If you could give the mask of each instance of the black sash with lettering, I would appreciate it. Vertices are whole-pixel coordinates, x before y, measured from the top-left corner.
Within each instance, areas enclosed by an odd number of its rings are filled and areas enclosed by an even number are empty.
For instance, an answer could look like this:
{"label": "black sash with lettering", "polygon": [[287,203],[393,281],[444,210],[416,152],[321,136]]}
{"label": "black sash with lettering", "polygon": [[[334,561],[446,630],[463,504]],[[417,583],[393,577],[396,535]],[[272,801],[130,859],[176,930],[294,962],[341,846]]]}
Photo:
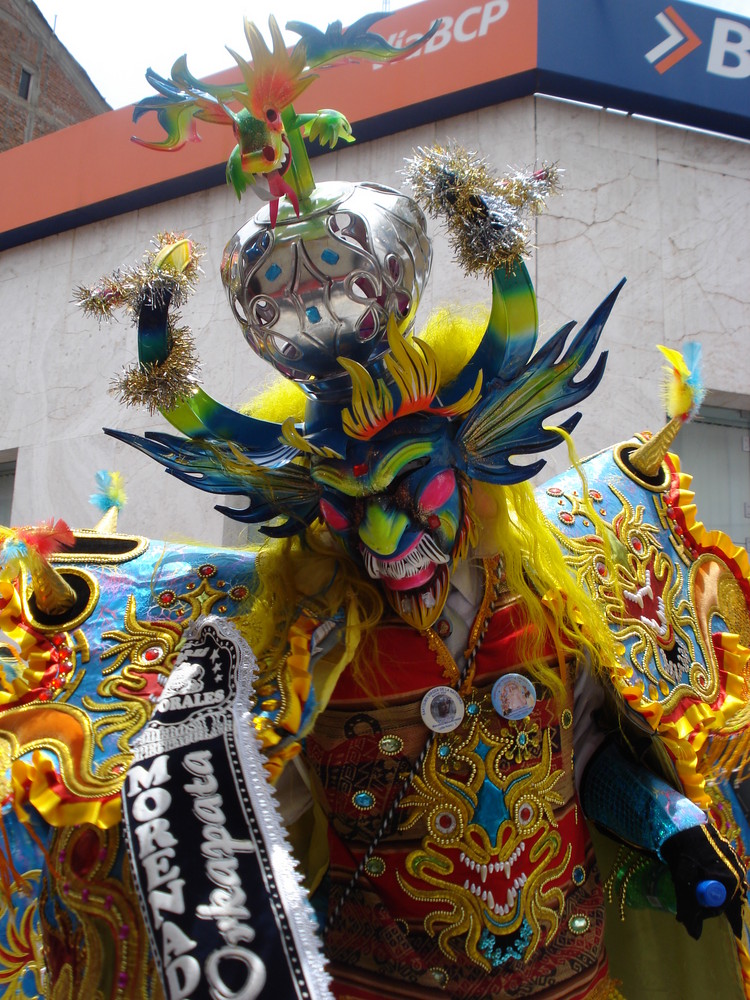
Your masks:
{"label": "black sash with lettering", "polygon": [[252,681],[256,663],[249,647],[231,623],[208,616],[199,620],[186,634],[184,644],[149,723],[132,746],[135,756],[123,788],[124,818],[136,886],[168,1000],[207,998],[218,1000],[323,1000],[331,996],[310,908],[292,863],[251,725]]}

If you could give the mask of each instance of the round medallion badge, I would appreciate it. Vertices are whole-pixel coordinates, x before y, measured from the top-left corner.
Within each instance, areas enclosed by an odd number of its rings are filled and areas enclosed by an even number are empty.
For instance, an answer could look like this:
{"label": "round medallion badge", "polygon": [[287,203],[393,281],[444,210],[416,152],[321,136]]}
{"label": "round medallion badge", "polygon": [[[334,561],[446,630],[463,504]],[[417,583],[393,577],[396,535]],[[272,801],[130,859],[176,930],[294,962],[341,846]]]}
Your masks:
{"label": "round medallion badge", "polygon": [[445,640],[451,635],[453,630],[451,622],[447,618],[443,617],[436,622],[433,627],[436,633],[441,639]]}
{"label": "round medallion badge", "polygon": [[498,679],[492,687],[491,698],[493,706],[498,715],[509,720],[517,720],[530,715],[536,704],[536,693],[533,683],[525,676],[515,673],[509,673]]}
{"label": "round medallion badge", "polygon": [[426,726],[434,732],[439,733],[451,732],[459,726],[464,716],[464,703],[459,693],[449,686],[436,686],[426,693],[421,702],[421,717]]}

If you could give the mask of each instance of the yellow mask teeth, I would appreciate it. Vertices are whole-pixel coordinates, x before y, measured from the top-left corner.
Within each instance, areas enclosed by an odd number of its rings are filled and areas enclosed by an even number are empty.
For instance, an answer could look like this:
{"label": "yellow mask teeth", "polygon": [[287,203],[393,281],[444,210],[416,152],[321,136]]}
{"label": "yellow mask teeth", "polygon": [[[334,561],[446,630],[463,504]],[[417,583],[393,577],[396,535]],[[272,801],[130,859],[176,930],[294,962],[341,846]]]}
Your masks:
{"label": "yellow mask teeth", "polygon": [[442,613],[449,593],[450,570],[446,564],[438,567],[429,589],[416,595],[406,592],[394,591],[388,588],[383,588],[388,602],[392,608],[405,623],[419,631],[425,631],[433,626]]}

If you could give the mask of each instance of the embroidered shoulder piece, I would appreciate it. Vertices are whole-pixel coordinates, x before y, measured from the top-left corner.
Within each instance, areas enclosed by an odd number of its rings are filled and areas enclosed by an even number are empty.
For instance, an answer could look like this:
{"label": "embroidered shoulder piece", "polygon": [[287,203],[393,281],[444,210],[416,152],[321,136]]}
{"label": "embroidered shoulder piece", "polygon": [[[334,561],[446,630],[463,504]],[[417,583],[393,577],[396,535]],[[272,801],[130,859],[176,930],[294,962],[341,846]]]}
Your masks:
{"label": "embroidered shoulder piece", "polygon": [[583,468],[590,488],[586,499],[576,471],[568,471],[539,489],[537,498],[559,540],[568,565],[596,599],[624,652],[621,662],[611,665],[610,678],[617,693],[661,738],[672,759],[686,794],[702,807],[709,804],[705,781],[730,771],[744,757],[750,744],[750,705],[746,699],[750,656],[750,565],[747,554],[720,531],[707,531],[697,519],[689,477],[681,472],[678,457],[668,453],[656,475],[644,475],[629,460],[641,437],[589,458]]}
{"label": "embroidered shoulder piece", "polygon": [[54,828],[89,823],[108,829],[120,822],[120,786],[132,758],[131,742],[149,720],[155,700],[169,674],[184,629],[202,613],[239,617],[247,608],[253,564],[247,552],[171,545],[128,536],[75,532],[72,550],[50,557],[63,579],[75,591],[75,601],[69,609],[55,614],[41,612],[24,569],[14,579],[0,581],[0,705],[0,745],[6,765],[4,778],[11,792],[6,801],[22,823],[32,822],[37,815]]}

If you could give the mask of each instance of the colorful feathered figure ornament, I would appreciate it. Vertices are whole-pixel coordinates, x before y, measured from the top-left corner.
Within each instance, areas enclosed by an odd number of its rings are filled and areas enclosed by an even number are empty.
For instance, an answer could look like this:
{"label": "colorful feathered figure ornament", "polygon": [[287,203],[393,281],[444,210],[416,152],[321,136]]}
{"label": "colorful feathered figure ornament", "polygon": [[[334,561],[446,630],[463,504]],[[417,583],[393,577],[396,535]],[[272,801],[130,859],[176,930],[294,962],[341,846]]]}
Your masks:
{"label": "colorful feathered figure ornament", "polygon": [[96,526],[95,530],[102,533],[111,534],[116,532],[119,512],[123,509],[127,501],[122,475],[118,471],[99,470],[96,475],[98,490],[90,495],[89,502],[101,512],[102,516]]}
{"label": "colorful feathered figure ornament", "polygon": [[73,533],[65,521],[50,519],[37,526],[4,529],[6,533],[0,548],[0,579],[13,580],[21,576],[25,570],[29,573],[32,583],[32,589],[37,607],[46,613],[55,614],[65,610],[73,604],[76,596],[74,590],[50,564],[49,558],[62,550],[73,546],[75,541]]}
{"label": "colorful feathered figure ornament", "polygon": [[232,127],[237,143],[227,160],[226,179],[239,199],[246,189],[262,180],[268,192],[257,192],[270,201],[271,226],[275,226],[280,199],[286,197],[297,215],[301,204],[312,195],[314,185],[303,135],[333,149],[339,140],[353,142],[351,126],[342,113],[329,109],[297,115],[292,104],[317,77],[313,70],[343,62],[366,59],[384,63],[404,58],[424,44],[438,30],[439,20],[424,34],[403,47],[395,47],[368,29],[387,15],[380,13],[365,16],[345,30],[337,21],[324,32],[302,22],[290,22],[286,27],[301,36],[289,55],[275,17],[268,18],[273,46],[270,50],[256,25],[245,18],[244,27],[252,63],[229,48],[243,76],[242,83],[217,86],[198,80],[189,72],[185,55],[173,63],[171,79],[163,78],[149,68],[147,78],[159,95],[141,100],[134,110],[134,122],[153,111],[167,137],[160,142],[134,137],[134,141],[149,148],[173,151],[181,149],[185,142],[198,140],[197,120]]}
{"label": "colorful feathered figure ornament", "polygon": [[667,452],[683,424],[693,419],[697,414],[705,396],[700,367],[701,361],[701,346],[696,343],[686,345],[684,355],[673,349],[657,345],[669,364],[664,366],[665,378],[662,387],[662,396],[669,421],[660,432],[641,445],[630,457],[631,464],[644,475],[656,475]]}

